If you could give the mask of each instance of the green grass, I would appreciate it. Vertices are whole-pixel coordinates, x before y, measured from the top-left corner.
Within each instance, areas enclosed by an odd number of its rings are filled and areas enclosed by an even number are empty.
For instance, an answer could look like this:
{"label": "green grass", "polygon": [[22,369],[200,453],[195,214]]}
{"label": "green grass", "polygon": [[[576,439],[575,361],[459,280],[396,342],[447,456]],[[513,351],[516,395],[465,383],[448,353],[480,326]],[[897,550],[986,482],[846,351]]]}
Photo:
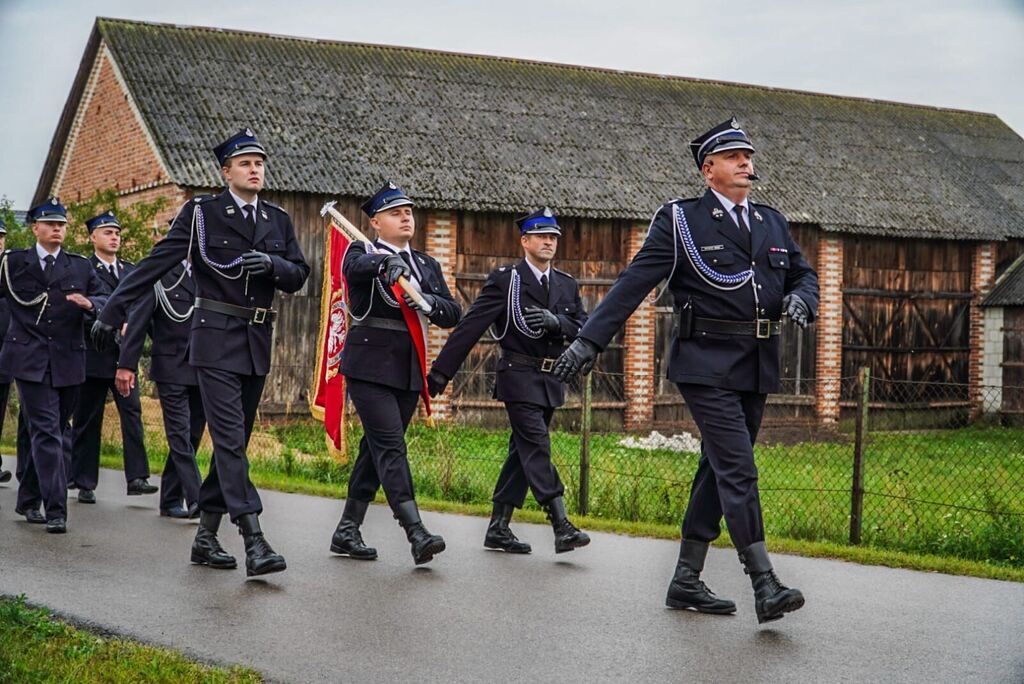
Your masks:
{"label": "green grass", "polygon": [[109,638],[76,628],[53,617],[47,609],[28,606],[23,596],[16,599],[0,599],[0,684],[36,684],[65,682],[126,684],[143,681],[153,683],[202,682],[212,684],[262,682],[261,676],[253,670],[239,667],[219,668],[195,663],[170,650],[148,646],[118,638]]}

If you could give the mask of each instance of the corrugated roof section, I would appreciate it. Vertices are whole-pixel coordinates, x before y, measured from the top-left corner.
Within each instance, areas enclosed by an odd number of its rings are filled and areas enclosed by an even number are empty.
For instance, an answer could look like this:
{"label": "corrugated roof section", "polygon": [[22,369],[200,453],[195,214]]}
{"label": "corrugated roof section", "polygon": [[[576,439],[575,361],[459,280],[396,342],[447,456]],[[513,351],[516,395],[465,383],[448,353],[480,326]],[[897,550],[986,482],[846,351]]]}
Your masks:
{"label": "corrugated roof section", "polygon": [[1018,258],[997,282],[990,293],[981,301],[981,306],[986,307],[1017,306],[1024,306],[1024,256]]}
{"label": "corrugated roof section", "polygon": [[216,30],[100,19],[98,24],[178,184],[199,187],[219,186],[222,178],[209,149],[239,127],[253,126],[269,150],[268,186],[280,190],[364,197],[386,177],[394,179],[424,207],[515,213],[544,203],[569,216],[646,219],[664,199],[698,193],[703,188],[686,143],[692,137],[735,112],[759,149],[756,162],[762,178],[754,198],[779,208],[794,221],[819,223],[826,230],[908,237],[995,239],[1024,235],[1024,141],[996,116],[730,84],[391,47],[327,42]]}

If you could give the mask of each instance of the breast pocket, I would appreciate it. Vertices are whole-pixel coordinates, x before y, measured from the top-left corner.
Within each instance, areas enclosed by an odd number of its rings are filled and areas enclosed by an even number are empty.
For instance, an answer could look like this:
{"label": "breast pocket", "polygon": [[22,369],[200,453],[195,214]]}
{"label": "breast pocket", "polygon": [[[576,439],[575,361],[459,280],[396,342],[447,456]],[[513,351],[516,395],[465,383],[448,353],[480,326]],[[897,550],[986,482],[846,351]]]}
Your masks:
{"label": "breast pocket", "polygon": [[732,266],[735,262],[735,255],[725,252],[712,252],[714,253],[704,255],[704,260],[709,266],[716,267]]}
{"label": "breast pocket", "polygon": [[84,291],[84,283],[77,278],[75,279],[69,279],[61,282],[60,287],[61,291],[66,294],[75,293],[80,293]]}
{"label": "breast pocket", "polygon": [[209,256],[219,263],[225,263],[230,261],[237,257],[244,251],[248,251],[249,247],[247,243],[239,236],[233,235],[214,235],[207,237],[206,251]]}
{"label": "breast pocket", "polygon": [[260,246],[261,251],[268,253],[284,253],[286,250],[286,242],[282,239],[269,238],[263,241]]}
{"label": "breast pocket", "polygon": [[769,252],[768,256],[771,267],[781,269],[790,269],[790,264],[789,255],[784,253]]}

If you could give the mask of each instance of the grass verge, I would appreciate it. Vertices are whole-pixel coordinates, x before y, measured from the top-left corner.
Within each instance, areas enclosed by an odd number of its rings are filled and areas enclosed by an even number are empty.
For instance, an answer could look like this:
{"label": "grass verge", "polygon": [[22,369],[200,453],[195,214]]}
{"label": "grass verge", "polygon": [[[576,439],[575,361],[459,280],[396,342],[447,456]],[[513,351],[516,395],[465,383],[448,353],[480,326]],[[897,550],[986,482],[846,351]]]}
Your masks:
{"label": "grass verge", "polygon": [[56,618],[46,609],[27,605],[25,596],[14,599],[0,598],[0,684],[73,682],[77,684],[102,683],[120,684],[144,681],[150,683],[202,682],[206,684],[244,684],[262,682],[262,677],[253,670],[239,667],[223,668],[194,663],[175,651],[145,645],[119,638],[108,638],[70,625]]}

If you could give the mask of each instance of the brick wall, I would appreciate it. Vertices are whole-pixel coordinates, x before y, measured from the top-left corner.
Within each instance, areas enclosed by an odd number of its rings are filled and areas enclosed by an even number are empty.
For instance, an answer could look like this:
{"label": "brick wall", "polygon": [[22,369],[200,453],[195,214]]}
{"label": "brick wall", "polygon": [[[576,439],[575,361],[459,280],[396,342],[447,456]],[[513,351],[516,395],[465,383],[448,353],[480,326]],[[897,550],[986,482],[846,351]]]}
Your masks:
{"label": "brick wall", "polygon": [[819,239],[817,268],[820,290],[820,300],[817,318],[816,383],[816,411],[819,421],[824,424],[837,423],[839,416],[840,384],[842,361],[843,308],[842,291],[844,253],[842,236],[834,234],[822,233]]}
{"label": "brick wall", "polygon": [[[428,211],[426,224],[416,228],[425,232],[425,251],[438,261],[449,289],[454,294],[456,288],[455,275],[457,260],[457,222],[454,213],[441,211]],[[448,338],[449,330],[432,325],[428,329],[427,359],[429,363],[440,350]],[[450,390],[432,400],[432,410],[436,418],[446,418],[450,416],[449,405]]]}
{"label": "brick wall", "polygon": [[78,202],[86,199],[99,189],[113,188],[126,197],[151,198],[160,193],[174,201],[182,192],[172,185],[165,169],[130,97],[122,85],[108,50],[103,46],[99,51],[72,126],[51,192],[67,202]]}
{"label": "brick wall", "polygon": [[971,284],[972,296],[970,314],[970,352],[968,368],[968,374],[972,400],[978,402],[982,400],[982,386],[984,382],[985,322],[984,310],[978,306],[984,295],[991,290],[995,276],[996,244],[989,242],[975,244],[972,267]]}
{"label": "brick wall", "polygon": [[[655,332],[656,328],[655,293],[651,292],[643,301],[626,323],[624,338],[624,390],[626,405],[624,421],[626,430],[645,430],[651,427],[654,418],[655,364]],[[648,223],[636,223],[630,228],[627,264],[643,245],[648,228]]]}

